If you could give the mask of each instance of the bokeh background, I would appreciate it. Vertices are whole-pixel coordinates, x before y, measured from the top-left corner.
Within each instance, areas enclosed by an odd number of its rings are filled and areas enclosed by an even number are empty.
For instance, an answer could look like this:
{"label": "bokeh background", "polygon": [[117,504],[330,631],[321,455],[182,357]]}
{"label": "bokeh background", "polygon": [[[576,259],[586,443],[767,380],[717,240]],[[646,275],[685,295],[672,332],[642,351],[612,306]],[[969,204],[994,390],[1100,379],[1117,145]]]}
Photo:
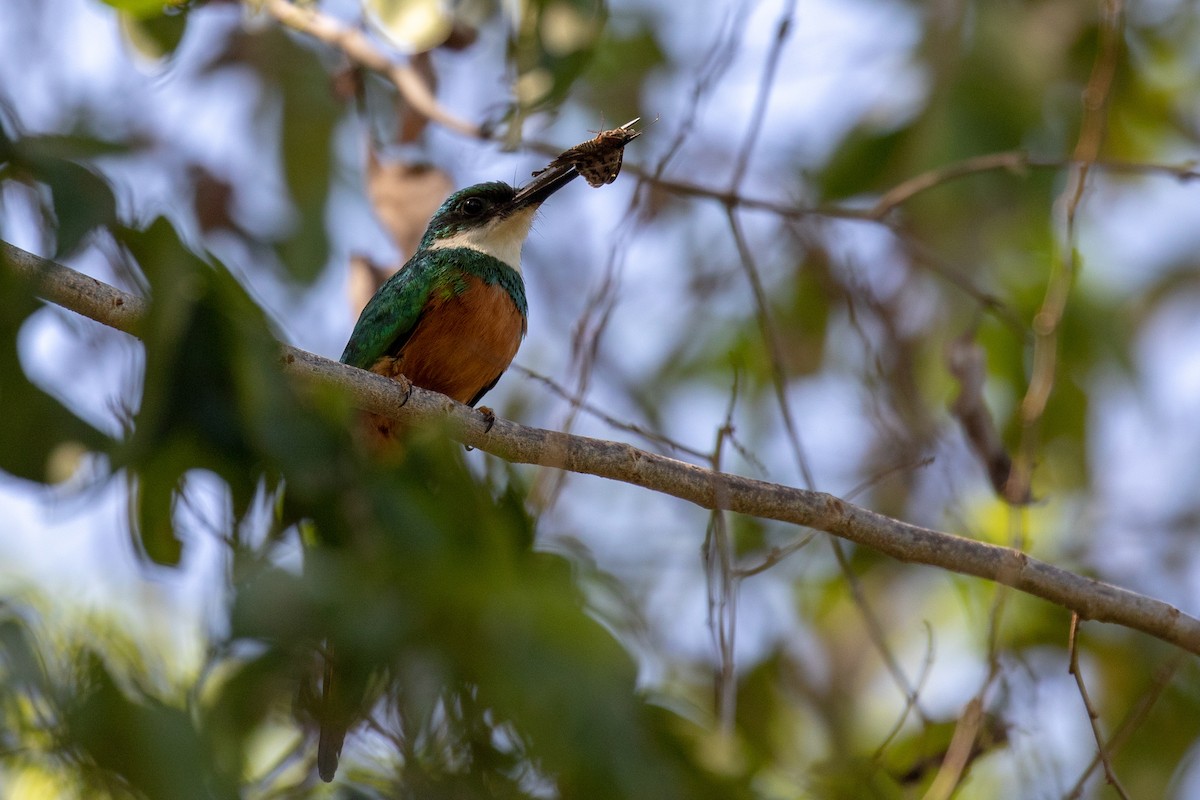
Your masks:
{"label": "bokeh background", "polygon": [[[530,425],[613,439],[723,470],[833,493],[914,523],[1024,549],[1042,559],[1196,611],[1200,604],[1196,540],[1200,508],[1200,207],[1194,169],[1200,128],[1200,13],[1191,2],[797,0],[788,2],[330,0],[309,6],[424,78],[444,111],[479,131],[424,120],[380,73],[354,69],[343,49],[280,22],[280,3],[8,0],[0,14],[0,238],[156,300],[145,343],[6,289],[0,522],[4,796],[591,796],[924,797],[1190,797],[1200,793],[1196,665],[1143,634],[1093,624],[1080,627],[1077,657],[1123,790],[1106,784],[1088,714],[1068,667],[1069,613],[979,580],[900,563],[784,525],[705,511],[642,489],[437,447],[395,475],[346,455],[349,411],[334,397],[310,405],[270,369],[270,336],[335,359],[375,281],[401,264],[432,210],[452,188],[490,179],[520,183],[560,150],[640,115],[645,134],[629,146],[621,178],[596,191],[577,181],[546,203],[524,252],[530,331],[516,362],[487,400],[499,415]],[[350,739],[337,785],[314,785],[303,689],[309,648],[335,626],[368,674],[386,662],[401,689],[379,689],[379,725]],[[965,774],[938,785],[939,768],[974,699],[984,711]],[[970,414],[996,425],[990,450],[962,424]],[[963,388],[954,359],[974,359],[984,380]],[[332,543],[330,559],[304,554],[302,540]]]}

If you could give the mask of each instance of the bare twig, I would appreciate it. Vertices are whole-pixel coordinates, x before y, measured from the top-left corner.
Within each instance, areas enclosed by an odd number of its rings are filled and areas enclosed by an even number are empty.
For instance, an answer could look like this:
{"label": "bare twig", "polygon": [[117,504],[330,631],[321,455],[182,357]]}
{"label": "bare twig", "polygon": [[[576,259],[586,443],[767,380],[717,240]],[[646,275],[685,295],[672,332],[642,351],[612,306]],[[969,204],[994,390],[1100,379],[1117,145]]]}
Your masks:
{"label": "bare twig", "polygon": [[770,319],[766,293],[755,259],[743,233],[735,209],[727,208],[729,226],[739,253],[739,259],[751,287],[755,302],[755,311],[760,330],[770,358],[772,379],[777,402],[800,474],[806,488],[814,488],[814,480],[787,397],[787,385],[782,348],[776,331]]}
{"label": "bare twig", "polygon": [[[1005,151],[997,153],[980,155],[939,167],[906,180],[885,192],[873,207],[863,208],[845,205],[805,206],[790,202],[743,195],[738,191],[707,186],[688,181],[657,176],[634,164],[624,166],[625,172],[646,181],[653,181],[658,188],[676,195],[712,200],[720,205],[767,212],[788,220],[801,220],[819,217],[891,225],[887,218],[890,213],[919,194],[959,179],[993,171],[1006,171],[1022,175],[1028,170],[1059,170],[1076,168],[1084,163],[1072,157],[1046,157],[1032,156],[1022,151]],[[1096,159],[1090,162],[1090,169],[1110,174],[1169,177],[1186,183],[1200,180],[1200,170],[1194,162],[1171,164]],[[546,143],[535,148],[552,155],[562,149]]]}
{"label": "bare twig", "polygon": [[[1185,662],[1187,656],[1183,653],[1176,653],[1174,657],[1155,671],[1151,685],[1116,727],[1108,742],[1107,752],[1110,757],[1117,753],[1136,729],[1144,722],[1153,707]],[[1094,771],[1101,765],[1102,753],[1098,751],[1089,765],[1080,776],[1070,791],[1064,796],[1064,800],[1078,800],[1082,795],[1087,782]]]}
{"label": "bare twig", "polygon": [[844,499],[852,500],[870,488],[897,474],[915,472],[931,465],[935,460],[933,456],[925,456],[887,467],[863,480],[845,493]]}
{"label": "bare twig", "polygon": [[879,652],[888,672],[905,697],[906,707],[915,710],[922,722],[929,722],[919,705],[917,692],[900,666],[888,643],[884,628],[863,590],[861,582],[852,569],[842,544],[837,538],[830,538],[830,543],[840,568],[846,581],[855,604],[863,618],[869,639]]}
{"label": "bare twig", "polygon": [[735,571],[737,577],[744,578],[759,574],[779,563],[808,544],[815,537],[816,533],[809,533],[799,537],[787,545],[774,547],[756,564],[739,566]]}
{"label": "bare twig", "polygon": [[959,178],[984,172],[999,170],[1021,171],[1029,166],[1029,159],[1023,151],[1007,151],[976,156],[922,173],[906,180],[886,191],[866,214],[870,219],[880,220],[919,193]]}
{"label": "bare twig", "polygon": [[[572,338],[572,353],[575,370],[575,386],[567,398],[570,405],[560,425],[563,430],[568,432],[573,429],[589,389],[599,351],[600,341],[617,303],[617,291],[621,269],[618,247],[628,246],[628,237],[617,237],[618,245],[611,251],[603,280],[593,292],[576,323]],[[556,503],[566,482],[567,473],[541,472],[535,481],[532,492],[535,507],[548,510]]]}
{"label": "bare twig", "polygon": [[669,164],[679,152],[689,135],[697,129],[695,122],[707,96],[717,84],[719,79],[733,63],[743,31],[751,15],[745,0],[740,8],[733,8],[728,10],[715,41],[707,50],[704,59],[696,71],[697,77],[673,138],[664,150],[653,171],[653,179],[657,182],[662,178]]}
{"label": "bare twig", "polygon": [[971,759],[977,737],[984,719],[983,702],[980,696],[976,696],[968,704],[956,727],[941,766],[929,789],[924,796],[924,800],[947,800],[958,786]]}
{"label": "bare twig", "polygon": [[633,434],[647,441],[698,460],[707,458],[708,454],[684,444],[656,431],[649,430],[643,426],[617,419],[596,406],[585,401],[550,377],[518,364],[513,364],[511,369],[545,386],[560,398],[586,412],[614,429]]}
{"label": "bare twig", "polygon": [[363,32],[345,25],[310,6],[299,6],[288,0],[265,0],[263,7],[282,24],[307,34],[339,49],[351,60],[372,71],[382,75],[391,81],[411,108],[417,113],[454,131],[473,138],[485,138],[480,127],[458,117],[440,105],[424,78],[411,65],[394,60],[377,48]]}
{"label": "bare twig", "polygon": [[[734,551],[725,513],[720,507],[713,511],[703,548],[708,596],[708,622],[713,635],[719,661],[719,666],[716,683],[716,706],[720,729],[725,734],[732,734],[735,724],[737,690],[735,652],[737,620],[738,578],[734,563]],[[735,375],[724,420],[718,429],[710,462],[713,476],[721,476],[725,441],[733,432],[733,418],[738,396],[738,381]],[[724,490],[719,480],[715,487],[719,497]]]}
{"label": "bare twig", "polygon": [[[481,413],[437,393],[412,387],[283,344],[280,364],[287,374],[333,387],[346,393],[360,409],[410,423],[445,424],[455,439],[514,463],[534,464],[622,481],[691,502],[703,508],[719,508],[825,531],[905,562],[925,564],[1003,584],[1078,613],[1081,619],[1108,622],[1136,630],[1200,655],[1200,620],[1162,601],[1047,564],[1021,551],[928,529],[879,514],[829,495],[712,471],[624,444],[526,427],[498,417],[491,426]],[[123,331],[136,332],[145,309],[145,301],[55,263],[0,241],[0,263],[28,281],[43,298]]]}
{"label": "bare twig", "polygon": [[750,114],[747,132],[735,161],[730,183],[730,191],[735,192],[739,190],[747,169],[756,142],[761,131],[772,89],[783,49],[794,23],[796,0],[788,0],[782,8],[776,28],[776,33],[766,57],[754,104]]}
{"label": "bare twig", "polygon": [[[880,760],[890,744],[901,731],[911,712],[915,709],[919,709],[917,705],[921,691],[932,672],[935,652],[933,630],[927,619],[924,623],[926,634],[926,650],[919,676],[915,684],[914,690],[907,699],[905,705],[893,726],[872,755],[872,760],[876,762]],[[927,722],[927,718],[922,713],[922,719]]]}
{"label": "bare twig", "polygon": [[1077,639],[1078,639],[1079,619],[1078,614],[1072,614],[1068,637],[1069,671],[1075,681],[1088,716],[1090,725],[1096,742],[1098,756],[1104,768],[1106,779],[1123,800],[1129,800],[1129,796],[1116,774],[1110,759],[1108,749],[1099,726],[1099,714],[1092,703],[1079,665]]}
{"label": "bare twig", "polygon": [[1022,437],[1007,488],[1008,496],[1022,497],[1029,494],[1043,416],[1056,381],[1059,352],[1059,330],[1079,267],[1075,246],[1077,213],[1086,189],[1090,173],[1098,158],[1104,132],[1108,100],[1111,92],[1121,40],[1122,0],[1104,0],[1099,49],[1083,97],[1084,115],[1073,159],[1075,165],[1070,182],[1060,199],[1065,205],[1065,236],[1061,256],[1052,266],[1043,302],[1033,321],[1034,347],[1030,381],[1020,407]]}
{"label": "bare twig", "polygon": [[[796,460],[806,487],[813,488],[814,482],[786,396],[786,381],[781,348],[770,318],[765,291],[755,259],[743,233],[734,207],[727,204],[726,209],[730,227],[739,255],[740,262],[753,292],[758,322],[771,360],[773,381],[777,398]],[[792,27],[795,10],[795,0],[789,0],[781,10],[775,37],[766,57],[747,131],[736,159],[730,182],[729,194],[735,195],[739,190],[763,122],[782,51]]]}

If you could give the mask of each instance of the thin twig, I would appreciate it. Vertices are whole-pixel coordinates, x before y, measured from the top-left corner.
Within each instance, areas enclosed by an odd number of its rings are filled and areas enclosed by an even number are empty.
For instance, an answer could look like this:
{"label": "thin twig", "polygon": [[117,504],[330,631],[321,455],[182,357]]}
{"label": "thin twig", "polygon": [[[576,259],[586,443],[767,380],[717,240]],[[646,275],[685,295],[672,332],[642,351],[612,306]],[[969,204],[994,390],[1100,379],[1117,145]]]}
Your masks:
{"label": "thin twig", "polygon": [[941,766],[934,780],[925,794],[923,800],[947,800],[958,786],[971,759],[977,737],[984,719],[983,702],[980,696],[975,696],[967,705],[956,726]]}
{"label": "thin twig", "polygon": [[[917,706],[920,694],[932,672],[935,651],[933,630],[927,619],[923,624],[926,632],[926,649],[921,670],[913,691],[906,701],[905,705],[893,726],[872,755],[872,761],[877,762],[881,759],[887,748],[894,739],[901,731],[909,715]],[[927,718],[922,714],[922,719],[927,722]]]}
{"label": "thin twig", "polygon": [[739,578],[750,577],[764,572],[809,544],[816,534],[811,532],[797,538],[792,542],[786,545],[774,547],[756,564],[737,567],[734,574]]}
{"label": "thin twig", "polygon": [[1086,710],[1097,747],[1098,756],[1104,768],[1106,779],[1123,800],[1130,800],[1129,796],[1116,774],[1110,759],[1108,749],[1099,726],[1099,714],[1091,701],[1078,660],[1078,640],[1079,618],[1077,614],[1072,614],[1068,638],[1069,672],[1073,677]]}
{"label": "thin twig", "polygon": [[852,500],[867,490],[896,474],[914,472],[923,469],[932,464],[935,460],[933,456],[925,456],[890,466],[865,479],[844,494],[844,499]]}
{"label": "thin twig", "polygon": [[768,350],[773,385],[777,403],[800,474],[806,488],[814,488],[815,482],[787,396],[787,380],[783,364],[783,352],[777,333],[770,319],[766,292],[755,259],[742,230],[734,209],[727,207],[727,217],[743,270],[751,287],[755,302],[755,312],[762,336]]}
{"label": "thin twig", "polygon": [[776,27],[776,33],[765,59],[763,69],[753,107],[749,116],[747,131],[735,160],[730,182],[730,191],[735,193],[739,190],[762,127],[784,46],[790,34],[794,21],[796,0],[788,0],[782,8]]}
{"label": "thin twig", "polygon": [[1007,151],[976,156],[927,171],[906,180],[886,191],[866,214],[869,219],[881,220],[892,211],[918,194],[961,177],[998,170],[1019,171],[1029,166],[1027,154],[1022,151]]}
{"label": "thin twig", "polygon": [[[738,587],[734,565],[733,543],[729,533],[725,512],[720,508],[713,510],[703,549],[708,597],[709,626],[713,634],[719,662],[716,686],[716,707],[720,730],[729,736],[734,731],[736,708],[736,666],[735,657]],[[733,419],[738,393],[738,382],[736,372],[724,420],[718,429],[710,462],[713,476],[721,476],[724,445],[733,428]],[[715,486],[718,496],[725,490],[719,480]]]}
{"label": "thin twig", "polygon": [[[767,212],[780,218],[795,221],[817,217],[891,225],[887,218],[890,213],[919,194],[959,179],[994,171],[1006,171],[1021,175],[1027,170],[1059,170],[1075,168],[1083,164],[1072,157],[1047,157],[1033,156],[1021,151],[1005,151],[997,153],[980,155],[939,167],[906,180],[885,192],[874,206],[862,208],[845,205],[806,206],[787,201],[748,196],[729,189],[706,186],[690,181],[658,176],[633,163],[626,164],[623,168],[625,173],[653,183],[660,189],[676,195],[711,200],[721,205]],[[1110,174],[1169,177],[1184,183],[1200,181],[1200,171],[1195,162],[1173,164],[1097,159],[1089,162],[1092,170]],[[545,152],[552,155],[560,151],[552,145],[545,145]],[[886,205],[881,198],[888,198]]]}
{"label": "thin twig", "polygon": [[[1185,653],[1176,653],[1169,661],[1156,670],[1149,688],[1116,727],[1108,743],[1108,753],[1110,757],[1117,754],[1135,730],[1143,723],[1158,700],[1188,658]],[[1079,777],[1076,783],[1063,800],[1078,800],[1082,795],[1086,784],[1091,775],[1101,764],[1101,753],[1097,752],[1092,761]]]}
{"label": "thin twig", "polygon": [[867,598],[857,574],[852,569],[841,541],[831,537],[829,541],[847,584],[854,602],[863,618],[869,639],[880,654],[887,670],[905,698],[906,705],[914,709],[924,724],[929,720],[919,705],[917,693],[888,644],[884,627]]}
{"label": "thin twig", "polygon": [[[690,134],[699,128],[694,123],[702,108],[706,97],[733,63],[743,31],[751,15],[749,9],[744,7],[728,11],[719,33],[696,72],[697,78],[673,139],[664,150],[652,173],[653,180],[660,186],[665,172],[670,163],[679,152]],[[648,177],[639,171],[639,178]]]}
{"label": "thin twig", "polygon": [[584,411],[615,429],[631,433],[655,444],[660,445],[676,452],[699,460],[708,458],[709,454],[679,442],[661,433],[653,431],[635,423],[625,422],[617,419],[596,406],[579,398],[572,392],[550,377],[515,363],[509,368],[542,384],[562,399]]}
{"label": "thin twig", "polygon": [[414,112],[468,137],[480,139],[485,138],[479,126],[458,117],[440,105],[424,78],[412,66],[394,60],[376,47],[362,31],[347,26],[311,6],[299,6],[288,0],[265,0],[264,8],[282,24],[309,35],[341,50],[350,60],[389,79]]}
{"label": "thin twig", "polygon": [[1084,115],[1073,159],[1075,165],[1071,180],[1056,205],[1065,204],[1065,237],[1060,258],[1054,260],[1042,305],[1033,320],[1034,347],[1030,381],[1020,406],[1022,434],[1005,494],[1010,497],[1029,496],[1043,416],[1056,382],[1059,357],[1059,331],[1079,267],[1075,244],[1077,239],[1077,214],[1103,140],[1108,102],[1112,88],[1121,40],[1120,34],[1123,18],[1122,0],[1104,0],[1104,17],[1100,26],[1100,44],[1083,98]]}

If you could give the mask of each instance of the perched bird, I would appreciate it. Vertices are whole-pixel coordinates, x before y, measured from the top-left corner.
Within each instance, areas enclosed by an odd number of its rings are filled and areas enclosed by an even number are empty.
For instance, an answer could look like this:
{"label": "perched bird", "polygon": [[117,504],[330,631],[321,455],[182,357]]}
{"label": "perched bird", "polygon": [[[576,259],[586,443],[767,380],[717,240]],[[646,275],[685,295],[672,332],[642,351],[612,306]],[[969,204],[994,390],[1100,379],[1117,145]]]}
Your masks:
{"label": "perched bird", "polygon": [[[544,180],[540,178],[519,190],[501,182],[482,183],[453,193],[434,215],[412,258],[375,293],[363,310],[342,355],[341,362],[391,377],[403,375],[418,386],[444,394],[473,407],[508,368],[526,331],[527,304],[520,263],[522,246],[539,205],[551,194],[576,176],[575,170],[559,170]],[[383,434],[391,433],[392,423],[379,416],[373,419]]]}
{"label": "perched bird", "polygon": [[[579,173],[568,164],[545,173],[520,190],[500,181],[478,184],[453,193],[435,213],[415,253],[402,268],[385,282],[364,308],[341,357],[341,362],[390,377],[403,375],[414,384],[473,406],[494,386],[513,359],[527,330],[527,304],[520,263],[522,246],[540,204]],[[334,655],[327,652],[318,753],[318,773],[325,782],[333,779],[346,733],[353,720],[353,700],[339,684]],[[381,436],[391,438],[396,423],[377,415],[370,415],[371,424]]]}

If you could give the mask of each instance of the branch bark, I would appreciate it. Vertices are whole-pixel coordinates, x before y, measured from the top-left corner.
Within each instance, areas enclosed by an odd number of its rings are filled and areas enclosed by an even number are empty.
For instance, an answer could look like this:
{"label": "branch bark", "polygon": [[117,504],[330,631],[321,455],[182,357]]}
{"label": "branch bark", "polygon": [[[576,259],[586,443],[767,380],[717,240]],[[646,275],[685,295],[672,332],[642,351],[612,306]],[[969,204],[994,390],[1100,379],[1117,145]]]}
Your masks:
{"label": "branch bark", "polygon": [[[498,417],[489,431],[481,414],[440,394],[414,387],[406,404],[406,387],[395,381],[282,344],[281,367],[288,373],[337,387],[349,394],[362,409],[408,422],[448,420],[453,436],[466,444],[511,462],[541,465],[621,481],[682,499],[707,509],[721,509],[817,529],[873,549],[904,562],[919,563],[990,580],[1046,600],[1078,614],[1081,619],[1112,623],[1145,633],[1195,654],[1200,654],[1200,621],[1167,603],[1050,565],[1020,551],[921,527],[879,514],[824,493],[799,489],[710,470],[621,443],[527,427]],[[147,305],[143,299],[0,241],[0,262],[30,282],[43,299],[125,332],[134,333]]]}

